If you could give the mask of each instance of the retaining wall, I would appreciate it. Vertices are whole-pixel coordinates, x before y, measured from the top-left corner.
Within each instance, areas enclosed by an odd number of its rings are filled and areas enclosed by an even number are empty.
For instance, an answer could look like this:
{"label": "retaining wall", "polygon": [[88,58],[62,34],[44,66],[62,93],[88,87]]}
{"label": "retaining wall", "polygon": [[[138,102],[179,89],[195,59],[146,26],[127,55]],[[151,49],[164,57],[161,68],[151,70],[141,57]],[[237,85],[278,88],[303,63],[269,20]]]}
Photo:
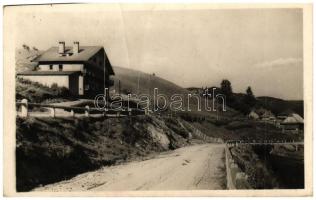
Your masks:
{"label": "retaining wall", "polygon": [[228,189],[232,190],[233,189],[251,189],[251,187],[248,181],[248,176],[239,168],[237,164],[233,159],[232,155],[230,151],[231,146],[230,148],[226,143],[225,150],[226,158],[226,162],[227,188]]}

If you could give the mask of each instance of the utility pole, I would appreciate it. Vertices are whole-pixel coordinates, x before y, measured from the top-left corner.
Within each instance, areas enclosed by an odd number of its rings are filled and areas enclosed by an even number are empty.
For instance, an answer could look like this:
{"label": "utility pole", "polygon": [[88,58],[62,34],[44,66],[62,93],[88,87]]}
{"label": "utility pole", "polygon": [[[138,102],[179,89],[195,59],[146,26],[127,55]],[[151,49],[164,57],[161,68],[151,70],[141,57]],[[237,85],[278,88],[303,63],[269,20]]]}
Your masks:
{"label": "utility pole", "polygon": [[137,94],[139,94],[139,90],[140,76],[140,72],[138,72],[138,77],[137,90]]}
{"label": "utility pole", "polygon": [[119,93],[120,95],[121,93],[121,83],[119,79],[118,85],[119,89],[118,87]]}

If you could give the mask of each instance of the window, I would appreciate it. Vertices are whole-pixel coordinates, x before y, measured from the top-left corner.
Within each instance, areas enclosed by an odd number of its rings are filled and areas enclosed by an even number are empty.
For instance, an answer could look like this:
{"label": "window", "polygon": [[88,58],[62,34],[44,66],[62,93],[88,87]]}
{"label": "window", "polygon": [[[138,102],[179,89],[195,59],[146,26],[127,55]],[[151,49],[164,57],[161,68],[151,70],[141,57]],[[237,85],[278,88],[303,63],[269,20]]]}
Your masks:
{"label": "window", "polygon": [[52,70],[53,70],[53,65],[49,65],[49,69]]}
{"label": "window", "polygon": [[63,69],[63,65],[61,64],[59,64],[59,71],[62,71]]}

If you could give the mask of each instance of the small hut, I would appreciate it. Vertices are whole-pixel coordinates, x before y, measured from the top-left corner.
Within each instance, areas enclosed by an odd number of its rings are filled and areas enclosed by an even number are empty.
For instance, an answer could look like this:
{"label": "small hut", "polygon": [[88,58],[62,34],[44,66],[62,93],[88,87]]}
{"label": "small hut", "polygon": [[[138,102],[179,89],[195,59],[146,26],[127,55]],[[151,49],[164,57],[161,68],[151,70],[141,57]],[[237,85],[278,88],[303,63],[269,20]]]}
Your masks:
{"label": "small hut", "polygon": [[292,132],[299,133],[299,131],[304,129],[304,119],[299,115],[295,113],[289,115],[284,121],[280,123],[282,130],[283,134],[285,132]]}
{"label": "small hut", "polygon": [[259,115],[253,110],[248,114],[248,118],[250,119],[254,119],[255,120],[259,119]]}

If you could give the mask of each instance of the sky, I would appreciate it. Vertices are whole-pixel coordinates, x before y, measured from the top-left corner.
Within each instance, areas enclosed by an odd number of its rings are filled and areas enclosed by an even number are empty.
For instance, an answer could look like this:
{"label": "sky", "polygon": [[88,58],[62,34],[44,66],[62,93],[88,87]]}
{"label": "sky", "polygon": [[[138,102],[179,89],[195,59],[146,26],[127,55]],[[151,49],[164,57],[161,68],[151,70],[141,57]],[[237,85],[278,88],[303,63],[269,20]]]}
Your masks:
{"label": "sky", "polygon": [[101,5],[58,5],[50,6],[20,6],[15,8],[18,13],[12,21],[16,40],[16,48],[20,48],[24,44],[36,47],[41,50],[45,50],[52,46],[56,46],[59,41],[65,41],[67,45],[72,45],[73,41],[80,41],[80,45],[103,45],[112,65],[134,69],[149,73],[153,73],[178,85],[184,87],[219,86],[222,79],[227,79],[231,81],[234,92],[244,92],[249,85],[256,96],[270,96],[292,100],[303,99],[303,27],[302,10],[296,9],[198,9],[187,6],[178,6],[171,9],[166,6],[143,6]]}

